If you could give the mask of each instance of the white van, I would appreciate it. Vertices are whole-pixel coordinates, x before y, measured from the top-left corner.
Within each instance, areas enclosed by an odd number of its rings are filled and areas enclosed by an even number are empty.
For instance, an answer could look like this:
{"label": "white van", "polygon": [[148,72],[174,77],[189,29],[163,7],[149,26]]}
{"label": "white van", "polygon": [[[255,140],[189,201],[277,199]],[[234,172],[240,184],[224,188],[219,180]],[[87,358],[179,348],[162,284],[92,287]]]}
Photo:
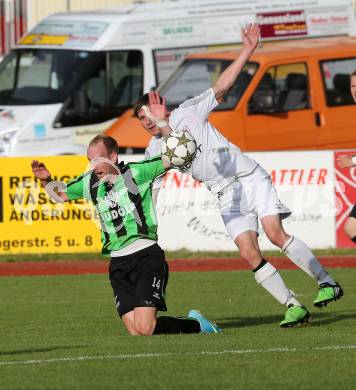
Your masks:
{"label": "white van", "polygon": [[240,28],[250,22],[257,20],[262,26],[262,38],[270,40],[276,39],[352,33],[355,27],[352,0],[305,0],[302,4],[291,0],[276,0],[268,2],[261,0],[238,1],[230,0],[220,3],[213,0],[133,5],[119,9],[74,13],[60,13],[49,16],[33,28],[0,63],[0,156],[83,154],[90,139],[110,126],[115,119],[135,102],[138,97],[163,81],[184,58],[185,54],[238,43],[240,36]]}

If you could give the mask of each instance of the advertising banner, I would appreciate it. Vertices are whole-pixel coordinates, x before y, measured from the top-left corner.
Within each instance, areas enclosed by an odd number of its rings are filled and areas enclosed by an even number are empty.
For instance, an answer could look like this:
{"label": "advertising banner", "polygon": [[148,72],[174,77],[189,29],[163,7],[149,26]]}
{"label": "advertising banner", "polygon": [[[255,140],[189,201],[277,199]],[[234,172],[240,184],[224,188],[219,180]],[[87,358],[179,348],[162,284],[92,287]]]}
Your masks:
{"label": "advertising banner", "polygon": [[[93,208],[86,201],[78,201],[65,204],[57,204],[48,197],[40,186],[39,182],[35,180],[31,170],[31,158],[0,158],[0,254],[23,253],[73,253],[95,251],[101,251],[99,230],[96,225]],[[80,156],[59,156],[41,158],[50,171],[54,180],[65,182],[74,178],[85,170],[87,163],[87,158]]]}
{"label": "advertising banner", "polygon": [[[290,234],[294,234],[307,242],[312,248],[322,248],[335,247],[335,216],[336,212],[334,190],[334,168],[333,153],[328,151],[322,152],[304,152],[246,153],[252,158],[259,162],[270,175],[279,195],[281,201],[292,211],[292,215],[284,221],[285,230]],[[194,250],[232,250],[236,247],[227,233],[218,209],[217,199],[201,184],[195,181],[190,177],[181,173],[172,171],[166,175],[158,199],[159,237],[161,245],[168,249],[178,249],[184,247]],[[262,249],[277,249],[269,241],[260,229],[260,243]]]}
{"label": "advertising banner", "polygon": [[21,45],[42,45],[51,46],[72,47],[70,46],[91,48],[102,35],[105,30],[108,26],[108,23],[92,21],[84,21],[53,20],[48,21],[42,21],[29,32],[29,34],[22,38],[18,44]]}
{"label": "advertising banner", "polygon": [[[91,205],[82,200],[74,202],[56,204],[45,193],[33,176],[30,165],[32,158],[0,158],[0,254],[25,253],[64,253],[97,252],[101,251],[99,225],[97,216]],[[355,178],[355,169],[335,169],[335,158],[345,152],[321,151],[248,153],[249,156],[259,162],[268,173],[277,190],[280,200],[292,211],[292,215],[283,222],[286,232],[297,236],[313,248],[322,248],[345,247],[354,245],[344,234],[343,225],[356,199]],[[235,246],[226,230],[219,212],[217,200],[202,184],[191,177],[175,170],[171,170],[165,176],[158,197],[157,208],[159,244],[165,249],[172,250],[184,248],[192,250],[235,250]],[[74,178],[87,169],[87,158],[78,156],[58,156],[41,159],[51,171],[54,180],[66,182]],[[268,240],[260,228],[259,237],[261,249],[277,249]],[[130,160],[141,160],[142,156],[131,156]],[[354,155],[356,151],[350,151],[346,153]]]}
{"label": "advertising banner", "polygon": [[334,7],[324,9],[316,10],[307,10],[307,17],[308,33],[313,36],[337,35],[344,34],[346,35],[352,32],[352,27],[355,22],[353,13],[345,9],[338,9]]}
{"label": "advertising banner", "polygon": [[[269,173],[276,188],[280,199],[292,212],[291,216],[283,221],[283,225],[288,234],[295,235],[306,242],[311,248],[326,248],[335,247],[335,216],[338,212],[335,202],[334,189],[334,164],[333,151],[297,151],[291,152],[257,153],[251,154]],[[261,237],[261,247],[275,249],[266,238]]]}
{"label": "advertising banner", "polygon": [[354,31],[354,16],[350,9],[341,5],[337,6],[334,4],[329,7],[326,3],[325,6],[309,7],[306,5],[299,10],[286,7],[285,10],[281,10],[270,12],[260,12],[256,14],[256,22],[261,26],[261,38],[266,39],[278,39],[307,36],[311,37],[339,35],[343,34],[347,35]]}
{"label": "advertising banner", "polygon": [[298,10],[294,11],[279,12],[267,13],[257,13],[257,22],[260,26],[261,30],[261,38],[277,38],[297,36],[307,35],[307,28],[305,14],[303,10]]}

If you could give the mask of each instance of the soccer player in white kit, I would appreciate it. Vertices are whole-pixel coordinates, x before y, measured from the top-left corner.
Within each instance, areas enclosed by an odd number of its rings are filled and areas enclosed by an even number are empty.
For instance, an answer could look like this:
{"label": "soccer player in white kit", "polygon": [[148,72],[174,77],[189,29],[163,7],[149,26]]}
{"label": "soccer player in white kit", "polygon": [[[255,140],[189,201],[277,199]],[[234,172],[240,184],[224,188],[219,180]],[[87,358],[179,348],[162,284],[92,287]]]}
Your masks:
{"label": "soccer player in white kit", "polygon": [[304,242],[284,231],[281,220],[289,216],[292,212],[281,203],[273,186],[269,175],[258,163],[241,152],[237,146],[229,142],[208,120],[208,115],[232,86],[243,67],[258,45],[259,37],[259,25],[253,24],[241,30],[242,40],[244,47],[239,57],[220,74],[214,86],[200,95],[186,101],[170,113],[166,111],[165,99],[154,92],[145,95],[139,99],[134,108],[135,114],[144,128],[153,136],[146,151],[146,156],[156,155],[160,153],[161,136],[168,135],[172,130],[185,129],[195,137],[198,147],[197,155],[187,173],[197,180],[204,183],[211,192],[217,195],[220,212],[228,232],[240,251],[240,256],[248,262],[252,269],[257,283],[263,287],[280,303],[287,306],[285,317],[280,323],[280,327],[289,327],[309,321],[309,311],[297,300],[292,290],[288,289],[275,267],[262,257],[258,243],[258,217],[266,235],[273,244],[281,248],[290,260],[319,283],[319,292],[313,304],[318,307],[326,306],[331,301],[342,297],[343,291],[322,266]]}

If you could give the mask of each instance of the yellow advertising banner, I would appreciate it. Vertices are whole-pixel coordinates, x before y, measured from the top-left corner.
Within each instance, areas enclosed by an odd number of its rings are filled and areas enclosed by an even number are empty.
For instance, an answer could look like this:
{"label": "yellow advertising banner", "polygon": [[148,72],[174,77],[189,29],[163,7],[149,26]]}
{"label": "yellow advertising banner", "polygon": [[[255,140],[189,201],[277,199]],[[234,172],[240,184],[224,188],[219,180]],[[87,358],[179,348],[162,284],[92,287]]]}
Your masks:
{"label": "yellow advertising banner", "polygon": [[36,159],[43,162],[51,173],[53,180],[66,182],[76,177],[88,168],[88,160],[82,156],[56,156],[52,157],[0,158],[0,255],[26,253],[30,254],[53,253],[64,253],[97,252],[101,250],[99,223],[92,205],[84,200],[80,200],[63,203],[57,203],[48,196],[32,173],[31,166],[31,160]]}
{"label": "yellow advertising banner", "polygon": [[32,34],[30,34],[21,39],[19,42],[20,45],[64,45],[67,40],[69,39],[69,35],[57,35],[59,36],[54,35]]}

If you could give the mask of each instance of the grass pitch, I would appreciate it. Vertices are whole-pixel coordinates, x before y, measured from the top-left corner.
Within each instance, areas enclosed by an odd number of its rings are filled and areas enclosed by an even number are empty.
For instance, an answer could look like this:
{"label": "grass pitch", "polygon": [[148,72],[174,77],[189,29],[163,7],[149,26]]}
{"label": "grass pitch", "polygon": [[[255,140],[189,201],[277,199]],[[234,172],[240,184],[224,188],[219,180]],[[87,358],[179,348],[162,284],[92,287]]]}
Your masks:
{"label": "grass pitch", "polygon": [[346,297],[322,310],[313,308],[312,304],[318,286],[301,271],[281,271],[285,280],[311,312],[313,321],[311,326],[289,329],[278,328],[286,309],[275,301],[258,285],[249,271],[232,272],[171,273],[168,289],[168,314],[183,316],[192,308],[197,308],[222,326],[224,333],[220,335],[190,335],[139,337],[128,336],[116,314],[111,289],[106,275],[39,277],[0,277],[0,389],[9,389],[221,389],[307,389],[354,389],[356,380],[356,285],[356,269],[332,269],[331,274],[342,284]]}

